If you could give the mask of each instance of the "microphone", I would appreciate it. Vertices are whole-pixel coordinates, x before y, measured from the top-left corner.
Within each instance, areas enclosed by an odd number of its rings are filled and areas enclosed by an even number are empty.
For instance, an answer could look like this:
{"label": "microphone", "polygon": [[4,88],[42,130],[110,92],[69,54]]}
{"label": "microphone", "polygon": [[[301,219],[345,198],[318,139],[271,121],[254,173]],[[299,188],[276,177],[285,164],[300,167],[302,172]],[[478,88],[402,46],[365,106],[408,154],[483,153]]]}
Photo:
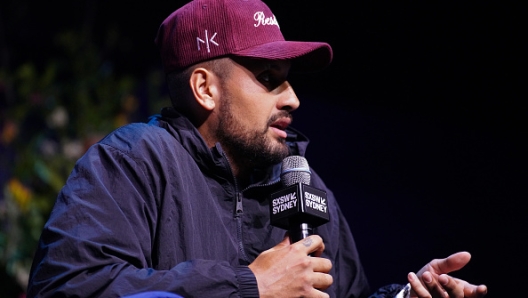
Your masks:
{"label": "microphone", "polygon": [[325,191],[310,186],[311,178],[311,172],[306,158],[296,155],[286,157],[282,162],[281,181],[285,188],[271,194],[270,199],[270,219],[271,225],[288,230],[291,244],[312,235],[315,228],[329,221],[329,217],[327,201],[327,195]]}

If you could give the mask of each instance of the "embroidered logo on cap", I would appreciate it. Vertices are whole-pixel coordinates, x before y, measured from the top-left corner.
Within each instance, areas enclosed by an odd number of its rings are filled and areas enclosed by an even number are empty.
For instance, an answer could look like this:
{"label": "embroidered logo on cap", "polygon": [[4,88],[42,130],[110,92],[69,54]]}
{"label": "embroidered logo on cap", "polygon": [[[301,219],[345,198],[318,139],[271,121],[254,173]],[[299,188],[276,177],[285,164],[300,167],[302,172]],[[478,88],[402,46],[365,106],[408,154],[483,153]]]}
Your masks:
{"label": "embroidered logo on cap", "polygon": [[270,17],[265,17],[264,12],[260,11],[259,11],[254,14],[254,20],[257,22],[253,25],[256,27],[258,27],[261,25],[265,26],[266,25],[275,25],[280,28],[275,16],[273,15]]}
{"label": "embroidered logo on cap", "polygon": [[207,30],[203,30],[205,31],[205,40],[201,39],[200,37],[196,37],[198,51],[202,50],[201,49],[201,44],[205,44],[206,48],[208,53],[210,53],[210,44],[212,44],[216,46],[220,46],[219,45],[214,39],[215,38],[217,34],[216,31],[209,39],[208,35],[208,31]]}

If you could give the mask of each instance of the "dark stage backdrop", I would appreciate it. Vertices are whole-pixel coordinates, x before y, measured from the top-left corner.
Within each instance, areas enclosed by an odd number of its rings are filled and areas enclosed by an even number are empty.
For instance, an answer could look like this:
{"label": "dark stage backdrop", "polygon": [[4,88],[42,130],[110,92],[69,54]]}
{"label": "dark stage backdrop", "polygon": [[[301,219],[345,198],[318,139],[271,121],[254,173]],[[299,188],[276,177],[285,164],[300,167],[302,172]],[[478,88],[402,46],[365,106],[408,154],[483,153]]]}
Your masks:
{"label": "dark stage backdrop", "polygon": [[[522,8],[510,3],[449,3],[442,1],[266,1],[275,13],[287,39],[326,41],[334,47],[334,63],[318,74],[292,75],[290,81],[301,99],[301,107],[294,116],[294,126],[304,131],[312,140],[307,159],[334,191],[354,233],[362,260],[373,287],[395,282],[404,284],[407,272],[417,270],[432,258],[440,258],[461,250],[471,251],[473,258],[472,262],[456,275],[476,283],[489,285],[489,297],[524,296],[518,292],[526,280],[527,206],[526,140],[527,136],[526,81],[522,63],[526,54],[525,33],[521,29]],[[121,72],[141,74],[151,67],[159,67],[159,59],[153,41],[158,27],[165,17],[186,1],[87,1],[26,3],[26,7],[17,7],[18,1],[7,1],[12,9],[30,9],[32,17],[23,27],[5,29],[19,32],[11,35],[17,50],[13,63],[27,59],[44,60],[51,54],[50,35],[67,26],[92,26],[95,38],[101,38],[114,25],[126,39],[120,55],[111,57]]]}

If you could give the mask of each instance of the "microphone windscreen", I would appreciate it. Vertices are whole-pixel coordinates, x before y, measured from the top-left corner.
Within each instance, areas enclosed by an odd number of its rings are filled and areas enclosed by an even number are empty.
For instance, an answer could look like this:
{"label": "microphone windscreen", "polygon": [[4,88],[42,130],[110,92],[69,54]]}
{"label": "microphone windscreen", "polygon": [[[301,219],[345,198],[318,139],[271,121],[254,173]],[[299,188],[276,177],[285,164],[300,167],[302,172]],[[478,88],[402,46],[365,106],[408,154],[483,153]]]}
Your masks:
{"label": "microphone windscreen", "polygon": [[284,186],[289,186],[294,184],[301,183],[308,185],[310,184],[311,174],[307,160],[303,156],[293,155],[285,158],[282,162],[281,181]]}

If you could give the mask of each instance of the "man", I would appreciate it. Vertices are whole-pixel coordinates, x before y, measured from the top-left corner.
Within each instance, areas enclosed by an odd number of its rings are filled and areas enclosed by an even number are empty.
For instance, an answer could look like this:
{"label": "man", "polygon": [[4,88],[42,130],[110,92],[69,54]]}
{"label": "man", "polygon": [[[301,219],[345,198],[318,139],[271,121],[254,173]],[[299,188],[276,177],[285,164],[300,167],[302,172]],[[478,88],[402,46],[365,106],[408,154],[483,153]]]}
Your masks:
{"label": "man", "polygon": [[[333,52],[327,43],[284,41],[275,17],[266,5],[258,0],[196,0],[175,11],[161,24],[156,41],[160,50],[173,107],[164,109],[146,124],[134,123],[117,129],[91,148],[78,162],[61,192],[42,234],[30,276],[28,297],[119,297],[145,293],[172,293],[186,297],[366,297],[371,293],[349,228],[332,193],[314,171],[311,175],[311,186],[327,192],[329,222],[318,227],[317,234],[291,244],[284,230],[270,225],[269,199],[271,194],[280,189],[280,162],[289,155],[304,155],[308,142],[305,136],[291,127],[291,114],[301,104],[286,79],[289,71],[315,71],[329,65]],[[487,287],[473,285],[445,274],[463,267],[469,260],[469,253],[461,252],[444,259],[432,261],[416,274],[410,272],[407,286],[393,284],[374,292],[377,297],[403,297],[407,293],[419,297],[483,297]]]}

